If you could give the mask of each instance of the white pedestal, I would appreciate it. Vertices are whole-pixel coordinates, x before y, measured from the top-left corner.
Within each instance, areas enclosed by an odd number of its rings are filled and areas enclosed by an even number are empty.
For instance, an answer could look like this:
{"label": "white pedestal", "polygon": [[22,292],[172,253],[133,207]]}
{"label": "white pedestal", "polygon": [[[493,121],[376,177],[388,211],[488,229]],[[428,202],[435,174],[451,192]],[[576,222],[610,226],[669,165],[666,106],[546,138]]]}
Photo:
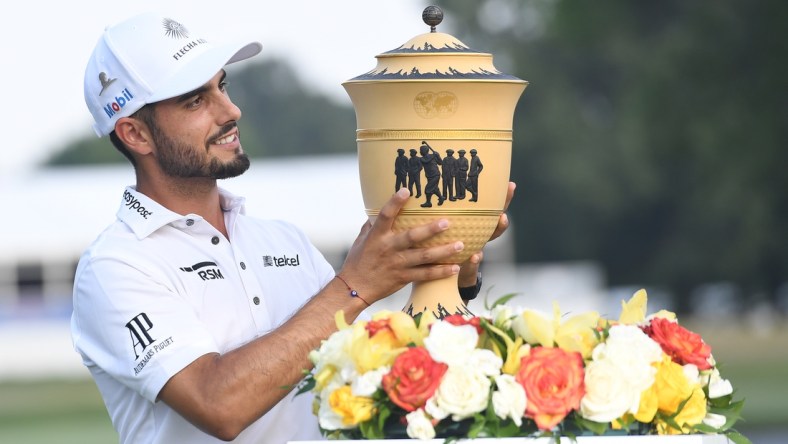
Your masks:
{"label": "white pedestal", "polygon": [[[729,440],[723,435],[676,435],[664,436],[651,435],[647,436],[582,436],[577,438],[577,444],[697,444],[728,444]],[[443,444],[445,439],[422,440],[394,439],[392,440],[344,440],[322,441],[292,441],[288,444],[323,444],[330,443],[351,444],[416,444],[420,443],[431,444]],[[472,444],[554,444],[553,438],[483,438],[472,440],[460,440],[459,443]],[[567,437],[562,437],[561,444],[570,444],[573,442]]]}

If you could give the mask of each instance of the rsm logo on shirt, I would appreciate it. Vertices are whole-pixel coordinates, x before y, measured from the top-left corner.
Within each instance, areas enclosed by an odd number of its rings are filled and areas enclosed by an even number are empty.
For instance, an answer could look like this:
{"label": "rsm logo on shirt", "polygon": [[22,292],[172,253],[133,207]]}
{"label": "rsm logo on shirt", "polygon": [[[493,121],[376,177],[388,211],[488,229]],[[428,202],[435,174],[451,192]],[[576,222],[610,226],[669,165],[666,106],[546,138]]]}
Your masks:
{"label": "rsm logo on shirt", "polygon": [[300,266],[300,259],[298,254],[296,254],[295,257],[289,257],[285,255],[279,257],[267,255],[263,255],[263,263],[264,267],[272,267],[270,266],[279,267],[290,266],[295,267]]}
{"label": "rsm logo on shirt", "polygon": [[206,262],[200,262],[195,264],[190,267],[180,267],[180,270],[189,273],[195,272],[203,281],[210,280],[221,279],[225,279],[221,271],[215,262],[204,261]]}

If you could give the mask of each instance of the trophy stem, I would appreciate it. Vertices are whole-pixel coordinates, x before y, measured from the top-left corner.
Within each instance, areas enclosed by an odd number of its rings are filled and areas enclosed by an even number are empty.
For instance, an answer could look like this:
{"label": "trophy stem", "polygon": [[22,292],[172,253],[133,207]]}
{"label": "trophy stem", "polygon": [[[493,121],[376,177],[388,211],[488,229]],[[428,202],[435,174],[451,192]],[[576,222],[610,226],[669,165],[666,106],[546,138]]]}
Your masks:
{"label": "trophy stem", "polygon": [[410,297],[402,311],[414,317],[423,312],[430,311],[436,319],[442,319],[452,314],[473,315],[468,309],[461,299],[458,289],[458,275],[454,275],[445,278],[427,281],[415,282],[413,283]]}

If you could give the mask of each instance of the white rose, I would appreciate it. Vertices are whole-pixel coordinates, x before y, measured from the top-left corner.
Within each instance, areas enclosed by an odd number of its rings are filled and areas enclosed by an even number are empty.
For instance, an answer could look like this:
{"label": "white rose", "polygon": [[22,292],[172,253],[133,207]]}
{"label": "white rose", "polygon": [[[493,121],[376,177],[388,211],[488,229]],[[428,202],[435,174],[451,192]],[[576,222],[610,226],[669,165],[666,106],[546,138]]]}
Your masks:
{"label": "white rose", "polygon": [[733,387],[729,380],[723,379],[719,372],[715,367],[710,374],[708,380],[708,388],[709,398],[713,399],[729,395],[733,392]]}
{"label": "white rose", "polygon": [[433,425],[422,409],[418,409],[406,415],[407,426],[406,431],[408,436],[415,439],[426,440],[433,439],[436,434]]}
{"label": "white rose", "polygon": [[723,415],[711,413],[707,413],[705,417],[702,422],[705,424],[718,430],[722,428],[726,424],[727,418]]}
{"label": "white rose", "polygon": [[639,405],[642,389],[634,385],[627,379],[619,366],[609,359],[602,359],[597,361],[592,361],[586,366],[584,380],[586,392],[581,401],[580,410],[582,417],[595,422],[607,423],[619,418],[628,412],[637,412]]}
{"label": "white rose", "polygon": [[449,416],[449,412],[439,406],[436,401],[434,396],[427,400],[424,407],[425,411],[433,418],[439,421],[444,419]]}
{"label": "white rose", "polygon": [[700,373],[697,366],[693,364],[685,364],[682,368],[684,374],[687,379],[691,385],[697,385],[701,383]]}
{"label": "white rose", "polygon": [[371,397],[382,385],[382,377],[390,371],[390,366],[385,366],[383,367],[369,371],[353,379],[351,386],[352,394],[355,396]]}
{"label": "white rose", "polygon": [[489,378],[476,369],[469,367],[454,367],[450,365],[433,397],[437,406],[452,415],[453,420],[458,421],[469,417],[478,412],[482,411],[487,407],[491,382]]}
{"label": "white rose", "polygon": [[431,356],[435,361],[445,363],[450,366],[461,365],[466,361],[476,347],[478,340],[478,334],[475,327],[468,325],[456,326],[444,321],[435,323],[431,326],[429,335],[424,340],[424,344]]}
{"label": "white rose", "polygon": [[476,369],[487,376],[495,376],[500,374],[503,363],[502,359],[489,349],[474,349],[471,353],[466,364],[468,366]]}
{"label": "white rose", "polygon": [[352,338],[352,329],[347,329],[338,331],[329,336],[321,345],[317,352],[310,353],[310,358],[315,365],[315,373],[319,373],[324,368],[328,366],[333,366],[339,371],[347,369],[354,369],[355,365],[349,352]]}
{"label": "white rose", "polygon": [[510,307],[504,304],[498,305],[492,308],[490,312],[490,316],[493,321],[493,325],[502,329],[507,330],[511,328],[512,320],[515,315],[514,310]]}
{"label": "white rose", "polygon": [[502,374],[495,377],[495,382],[498,389],[492,393],[492,402],[496,415],[502,419],[511,418],[518,427],[522,424],[522,420],[527,406],[527,399],[525,391],[512,375]]}
{"label": "white rose", "polygon": [[630,325],[617,325],[610,328],[608,340],[594,348],[592,355],[592,361],[598,361],[604,359],[609,359],[620,368],[622,375],[627,379],[628,383],[641,392],[653,384],[656,370],[651,364],[662,359],[662,350],[658,343],[647,336],[640,328]]}

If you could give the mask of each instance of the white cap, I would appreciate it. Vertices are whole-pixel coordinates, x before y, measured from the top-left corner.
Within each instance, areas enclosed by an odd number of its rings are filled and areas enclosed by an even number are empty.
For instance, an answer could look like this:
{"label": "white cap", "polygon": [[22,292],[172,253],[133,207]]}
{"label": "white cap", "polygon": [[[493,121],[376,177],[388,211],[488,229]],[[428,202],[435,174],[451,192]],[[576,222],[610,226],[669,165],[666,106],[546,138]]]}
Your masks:
{"label": "white cap", "polygon": [[210,80],[223,66],[252,57],[261,51],[262,45],[258,42],[219,43],[202,37],[172,18],[156,13],[149,12],[134,17],[105,29],[88,62],[84,80],[84,93],[87,106],[94,118],[94,129],[100,138],[112,132],[118,119],[130,115],[145,105],[185,94],[198,88]]}

